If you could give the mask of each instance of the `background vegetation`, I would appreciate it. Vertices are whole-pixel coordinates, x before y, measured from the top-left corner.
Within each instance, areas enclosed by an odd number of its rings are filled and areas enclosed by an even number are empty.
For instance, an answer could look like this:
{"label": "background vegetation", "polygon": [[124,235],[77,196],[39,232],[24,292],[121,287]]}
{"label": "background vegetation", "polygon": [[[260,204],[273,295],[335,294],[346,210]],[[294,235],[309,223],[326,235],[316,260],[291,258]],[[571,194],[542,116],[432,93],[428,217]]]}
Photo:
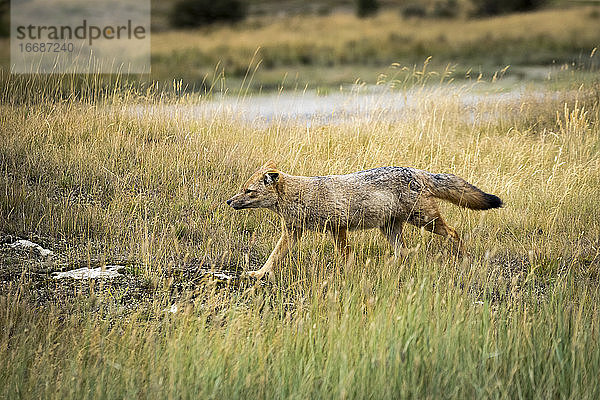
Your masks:
{"label": "background vegetation", "polygon": [[179,28],[197,27],[211,24],[219,22],[237,22],[245,18],[246,14],[245,3],[237,0],[181,0],[174,4],[170,17],[172,25]]}
{"label": "background vegetation", "polygon": [[467,65],[476,73],[483,73],[488,77],[501,68],[511,65],[507,73],[519,78],[519,67],[528,66],[547,67],[587,63],[591,60],[587,57],[600,41],[600,32],[595,28],[599,20],[595,7],[564,10],[552,10],[482,19],[464,20],[447,19],[434,22],[427,19],[405,19],[397,12],[381,12],[375,18],[359,19],[351,14],[335,14],[328,16],[292,16],[265,23],[260,20],[232,27],[227,26],[203,31],[173,31],[153,35],[153,74],[158,77],[168,74],[191,87],[210,86],[225,75],[235,88],[240,83],[232,78],[245,76],[248,71],[253,74],[253,89],[273,90],[282,87],[334,87],[356,81],[374,84],[380,74],[393,75],[396,71],[388,67],[393,63],[404,65],[416,64],[433,55],[430,67],[442,71],[448,66],[460,64],[453,77],[464,80]]}
{"label": "background vegetation", "polygon": [[[597,82],[581,85],[577,75],[572,75],[572,86],[560,92],[534,92],[514,102],[495,101],[472,104],[467,115],[455,96],[468,89],[445,86],[436,90],[422,86],[409,113],[392,121],[382,114],[341,124],[310,125],[279,121],[264,125],[249,124],[227,113],[188,119],[185,107],[204,104],[194,96],[169,96],[151,91],[93,89],[96,81],[88,81],[88,95],[64,96],[70,77],[8,77],[0,115],[0,230],[7,234],[34,239],[57,252],[50,262],[32,255],[15,258],[4,248],[0,298],[0,396],[7,398],[110,398],[385,397],[598,398],[600,372],[598,278],[600,228],[596,194],[600,179],[599,90]],[[418,230],[408,230],[407,241],[413,252],[407,257],[394,261],[378,232],[355,232],[351,238],[357,257],[355,264],[343,267],[326,236],[309,234],[278,270],[278,284],[264,287],[247,281],[222,285],[200,273],[208,268],[239,273],[242,269],[259,267],[276,241],[279,228],[275,216],[262,211],[234,212],[223,203],[260,164],[270,157],[280,161],[282,171],[298,174],[342,173],[382,165],[410,165],[435,171],[453,172],[506,200],[505,209],[476,213],[444,205],[444,215],[463,233],[471,255],[465,259],[453,258],[444,242]],[[82,265],[103,265],[118,262],[129,266],[121,283],[58,283],[49,273]]]}
{"label": "background vegetation", "polygon": [[[429,66],[441,73],[450,67],[453,78],[462,80],[467,75],[481,74],[490,79],[494,72],[510,65],[506,73],[516,79],[543,80],[551,68],[590,66],[589,54],[600,42],[600,32],[596,27],[600,19],[599,7],[550,8],[532,12],[481,18],[468,18],[460,15],[455,18],[403,17],[399,8],[382,5],[381,11],[371,18],[357,18],[351,8],[348,12],[334,12],[324,15],[314,12],[261,15],[261,2],[248,5],[249,16],[245,21],[234,24],[219,24],[193,29],[171,30],[168,20],[173,2],[157,5],[153,15],[155,31],[152,35],[152,73],[148,76],[139,76],[138,80],[149,84],[158,81],[164,89],[171,87],[175,79],[188,91],[207,91],[212,87],[236,92],[247,74],[252,76],[250,91],[274,91],[282,88],[303,88],[334,90],[354,82],[375,84],[382,75],[393,76],[398,72],[391,64],[408,65],[419,64],[429,56],[433,56]],[[9,68],[9,39],[0,39],[0,65]],[[273,10],[273,3],[267,3],[264,10]],[[531,69],[539,73],[527,74]],[[433,5],[425,11],[433,10]]]}
{"label": "background vegetation", "polygon": [[[600,397],[599,298],[600,213],[596,199],[600,180],[600,84],[598,80],[598,7],[556,8],[556,1],[535,12],[483,16],[484,1],[380,2],[380,12],[358,19],[352,1],[287,2],[285,15],[273,14],[273,1],[249,1],[245,20],[233,24],[226,22],[175,30],[169,25],[175,1],[157,2],[153,19],[151,76],[47,75],[9,75],[8,39],[0,42],[0,398],[510,398],[550,398],[595,399]],[[328,236],[309,233],[279,268],[275,285],[258,284],[237,278],[243,270],[259,268],[276,242],[280,221],[266,210],[236,212],[223,204],[266,159],[276,159],[284,172],[306,175],[344,173],[384,165],[408,165],[433,171],[455,173],[505,200],[505,209],[477,213],[442,203],[443,213],[464,237],[470,256],[456,259],[443,241],[419,230],[406,228],[410,255],[395,260],[378,232],[352,232],[355,262],[347,266],[336,256]],[[278,90],[278,100],[314,87],[323,95],[342,87],[339,96],[396,95],[403,112],[385,108],[345,119],[249,121],[229,106],[232,101],[257,99],[252,92]],[[122,264],[125,276],[112,280],[73,281],[53,279],[54,271]],[[28,238],[54,251],[53,259],[7,247],[17,238]],[[227,273],[232,279],[219,279],[215,272]]]}

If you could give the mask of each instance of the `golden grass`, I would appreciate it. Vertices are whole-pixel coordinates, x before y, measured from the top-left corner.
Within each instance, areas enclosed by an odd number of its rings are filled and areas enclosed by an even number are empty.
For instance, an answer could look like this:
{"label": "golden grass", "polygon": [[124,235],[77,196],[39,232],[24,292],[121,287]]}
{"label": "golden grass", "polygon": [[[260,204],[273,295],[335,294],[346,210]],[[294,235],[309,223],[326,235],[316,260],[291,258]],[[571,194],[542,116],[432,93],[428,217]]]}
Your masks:
{"label": "golden grass", "polygon": [[255,52],[259,49],[254,61],[262,61],[264,69],[283,65],[327,65],[360,64],[386,66],[393,62],[412,63],[434,54],[438,63],[460,62],[471,65],[497,66],[511,64],[547,64],[553,61],[563,62],[571,60],[581,52],[587,54],[600,43],[597,28],[598,18],[594,17],[593,6],[561,10],[550,10],[473,20],[452,20],[404,19],[396,12],[384,12],[373,18],[359,19],[350,14],[336,14],[329,16],[301,16],[276,19],[261,19],[236,26],[187,31],[175,31],[156,34],[152,40],[155,59],[168,64],[170,57],[206,74],[218,62],[228,75],[244,73]]}
{"label": "golden grass", "polygon": [[[600,229],[597,193],[600,182],[599,88],[596,83],[560,93],[536,91],[517,100],[475,104],[466,111],[455,86],[417,89],[416,100],[404,118],[389,120],[384,115],[338,124],[300,124],[278,121],[264,125],[250,124],[230,114],[213,115],[191,120],[182,114],[133,114],[133,107],[151,105],[163,111],[205,104],[193,97],[166,100],[152,94],[112,93],[103,99],[61,100],[54,97],[18,98],[5,95],[0,116],[0,231],[68,244],[59,246],[63,263],[124,256],[132,263],[128,273],[151,281],[151,299],[130,313],[113,306],[117,293],[102,296],[94,289],[81,286],[79,298],[60,297],[35,309],[35,287],[27,273],[0,291],[0,394],[6,397],[83,398],[192,398],[305,397],[378,398],[417,397],[454,398],[596,398],[600,390],[597,378],[600,370],[598,272]],[[407,258],[393,260],[379,232],[353,233],[350,239],[356,250],[356,264],[344,268],[326,236],[310,233],[278,270],[278,284],[264,288],[247,283],[240,288],[198,284],[176,299],[183,312],[168,314],[173,288],[180,283],[170,272],[196,259],[231,268],[258,268],[276,241],[279,227],[275,216],[263,211],[234,212],[223,203],[265,159],[277,159],[283,171],[304,175],[342,173],[383,165],[409,165],[434,171],[455,173],[506,201],[503,209],[478,213],[443,205],[444,215],[464,236],[472,257],[462,260],[451,257],[444,242],[416,229],[407,229],[407,243],[416,250]],[[34,273],[37,264],[22,261],[20,270]],[[32,84],[14,77],[11,86]]]}
{"label": "golden grass", "polygon": [[[157,32],[152,34],[152,72],[150,79],[141,75],[140,80],[157,80],[169,87],[173,79],[182,80],[184,85],[200,90],[218,83],[223,75],[229,78],[228,90],[239,90],[240,81],[249,69],[259,66],[251,86],[251,90],[275,90],[282,85],[288,88],[297,85],[302,89],[304,85],[334,87],[358,80],[374,84],[379,73],[385,72],[389,65],[396,62],[405,65],[417,64],[433,54],[433,66],[443,69],[447,64],[461,64],[455,77],[461,77],[465,65],[489,74],[507,65],[532,65],[575,64],[589,67],[587,55],[600,44],[600,35],[596,27],[599,21],[597,7],[587,6],[565,9],[555,9],[480,19],[403,19],[397,11],[380,12],[375,18],[360,19],[351,14],[338,13],[326,16],[255,17],[234,26],[217,26],[194,30]],[[0,39],[0,65],[9,66],[9,39]]]}
{"label": "golden grass", "polygon": [[[413,19],[405,20],[395,11],[382,12],[373,18],[359,19],[351,14],[335,14],[327,16],[299,16],[278,18],[259,18],[234,26],[226,26],[188,31],[172,31],[154,34],[152,40],[154,77],[160,77],[170,73],[187,84],[200,87],[202,82],[211,84],[222,71],[229,78],[243,76],[251,68],[260,65],[253,84],[254,89],[264,88],[273,89],[284,83],[288,87],[299,84],[334,86],[358,80],[374,83],[378,74],[392,63],[415,64],[432,55],[436,68],[459,63],[487,73],[509,65],[524,65],[581,64],[587,67],[589,61],[586,57],[600,42],[600,37],[596,28],[599,21],[594,6],[548,10],[482,19],[455,19],[445,20]],[[355,72],[346,74],[342,79],[334,73],[339,66],[356,66]]]}
{"label": "golden grass", "polygon": [[577,43],[593,43],[598,41],[598,33],[593,29],[599,21],[593,17],[591,12],[595,7],[582,7],[580,8],[547,10],[481,19],[455,20],[403,19],[398,12],[390,11],[382,12],[373,18],[361,19],[351,14],[335,14],[328,16],[299,16],[275,18],[271,17],[258,19],[233,27],[227,26],[189,31],[174,31],[154,34],[152,39],[154,52],[163,53],[175,50],[198,49],[208,53],[217,54],[222,47],[232,47],[251,54],[258,46],[266,47],[281,45],[300,46],[304,43],[336,49],[350,41],[370,40],[380,43],[386,43],[395,34],[399,41],[443,42],[450,47],[500,37],[506,41],[537,37],[545,37],[559,41],[569,38]]}

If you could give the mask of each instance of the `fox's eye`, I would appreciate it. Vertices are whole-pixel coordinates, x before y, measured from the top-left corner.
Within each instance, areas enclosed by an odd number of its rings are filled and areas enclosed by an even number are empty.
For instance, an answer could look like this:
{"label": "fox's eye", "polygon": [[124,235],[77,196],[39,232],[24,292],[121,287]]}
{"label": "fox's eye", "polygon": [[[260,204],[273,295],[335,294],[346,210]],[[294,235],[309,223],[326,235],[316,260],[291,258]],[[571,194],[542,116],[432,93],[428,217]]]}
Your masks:
{"label": "fox's eye", "polygon": [[251,194],[255,192],[256,191],[251,189],[247,189],[243,192],[246,194]]}

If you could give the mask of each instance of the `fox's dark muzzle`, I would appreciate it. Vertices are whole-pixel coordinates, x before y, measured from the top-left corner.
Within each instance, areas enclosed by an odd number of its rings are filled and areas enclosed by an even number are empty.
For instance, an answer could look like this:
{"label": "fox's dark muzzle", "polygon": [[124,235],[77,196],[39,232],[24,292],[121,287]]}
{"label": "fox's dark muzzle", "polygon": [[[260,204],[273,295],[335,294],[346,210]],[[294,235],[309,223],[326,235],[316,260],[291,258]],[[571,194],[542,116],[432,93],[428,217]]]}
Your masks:
{"label": "fox's dark muzzle", "polygon": [[226,201],[226,204],[237,210],[244,208],[241,206],[239,201],[234,201],[235,196]]}

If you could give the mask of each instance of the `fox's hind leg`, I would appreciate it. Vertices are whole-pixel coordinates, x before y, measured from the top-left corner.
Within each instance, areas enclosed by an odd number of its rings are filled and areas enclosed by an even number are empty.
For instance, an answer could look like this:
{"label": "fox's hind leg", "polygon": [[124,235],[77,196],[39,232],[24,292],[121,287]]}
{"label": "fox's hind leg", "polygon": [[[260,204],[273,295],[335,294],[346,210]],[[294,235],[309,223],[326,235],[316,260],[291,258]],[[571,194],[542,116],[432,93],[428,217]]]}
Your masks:
{"label": "fox's hind leg", "polygon": [[337,227],[331,231],[333,235],[335,247],[338,252],[343,256],[346,263],[349,259],[351,254],[351,248],[347,240],[347,228]]}
{"label": "fox's hind leg", "polygon": [[386,237],[393,249],[395,258],[402,255],[402,250],[406,247],[402,236],[404,220],[399,218],[392,218],[389,222],[379,228],[385,237]]}
{"label": "fox's hind leg", "polygon": [[464,247],[460,238],[455,229],[450,226],[445,222],[440,213],[436,203],[433,199],[421,199],[409,217],[408,222],[418,227],[422,227],[431,232],[451,239],[459,253],[464,253]]}
{"label": "fox's hind leg", "polygon": [[425,229],[429,230],[439,235],[452,239],[454,246],[459,254],[466,254],[466,252],[462,241],[460,237],[457,233],[455,229],[445,223],[441,216],[434,221],[433,229],[429,229],[429,225],[425,226]]}

